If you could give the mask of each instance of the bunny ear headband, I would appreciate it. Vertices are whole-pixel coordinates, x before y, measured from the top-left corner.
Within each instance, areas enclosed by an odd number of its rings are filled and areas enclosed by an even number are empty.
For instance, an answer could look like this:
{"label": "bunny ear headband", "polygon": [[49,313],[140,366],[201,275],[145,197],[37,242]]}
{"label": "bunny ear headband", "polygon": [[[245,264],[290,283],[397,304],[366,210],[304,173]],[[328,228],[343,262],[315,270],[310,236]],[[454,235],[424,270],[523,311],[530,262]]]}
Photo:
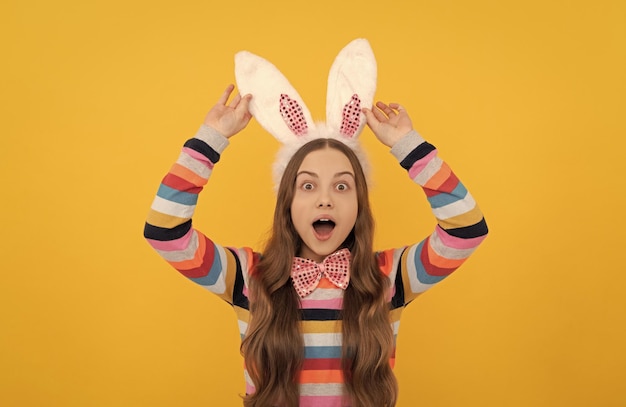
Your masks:
{"label": "bunny ear headband", "polygon": [[366,39],[355,39],[339,52],[330,70],[328,80],[326,110],[326,122],[314,122],[309,111],[299,94],[280,71],[268,61],[247,51],[238,52],[235,57],[235,77],[240,93],[253,95],[249,105],[250,112],[267,132],[271,133],[283,145],[277,156],[273,172],[276,189],[279,184],[286,166],[293,155],[301,146],[316,138],[332,138],[342,141],[356,153],[365,172],[368,170],[367,160],[358,140],[365,124],[365,117],[361,111],[363,107],[371,108],[376,86],[377,66],[371,47]]}

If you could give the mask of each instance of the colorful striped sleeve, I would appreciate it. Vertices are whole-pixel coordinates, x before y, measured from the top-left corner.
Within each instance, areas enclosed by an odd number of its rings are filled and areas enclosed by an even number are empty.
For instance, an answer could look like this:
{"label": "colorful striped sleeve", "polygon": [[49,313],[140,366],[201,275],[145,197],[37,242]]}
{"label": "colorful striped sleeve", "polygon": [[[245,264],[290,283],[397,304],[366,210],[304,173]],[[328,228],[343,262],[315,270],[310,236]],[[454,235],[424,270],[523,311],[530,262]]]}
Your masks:
{"label": "colorful striped sleeve", "polygon": [[228,144],[228,140],[212,128],[202,125],[195,136],[186,142],[177,160],[163,179],[152,204],[144,229],[144,236],[149,244],[171,265],[182,274],[196,283],[215,293],[223,299],[232,304],[237,275],[241,276],[243,270],[247,270],[247,264],[253,255],[251,251],[229,249],[216,244],[203,234],[192,227],[192,217],[198,200],[198,196],[211,175],[214,164],[219,161],[221,154]]}
{"label": "colorful striped sleeve", "polygon": [[472,196],[446,163],[438,157],[436,148],[427,142],[415,131],[411,131],[397,143],[393,147],[391,151],[408,173],[412,180],[423,188],[437,222],[434,232],[422,241],[404,249],[402,253],[388,254],[394,261],[394,268],[403,276],[395,282],[403,285],[404,305],[408,304],[420,294],[445,278],[463,264],[485,238],[488,232],[488,228],[482,213]]}

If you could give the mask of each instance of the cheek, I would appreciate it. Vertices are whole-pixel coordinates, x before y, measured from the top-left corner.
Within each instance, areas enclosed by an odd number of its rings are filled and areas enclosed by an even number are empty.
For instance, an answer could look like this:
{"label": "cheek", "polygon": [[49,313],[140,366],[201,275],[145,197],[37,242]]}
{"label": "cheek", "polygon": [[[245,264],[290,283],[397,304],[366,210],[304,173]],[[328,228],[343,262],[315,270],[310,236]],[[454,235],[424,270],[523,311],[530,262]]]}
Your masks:
{"label": "cheek", "polygon": [[290,209],[290,211],[292,219],[294,218],[294,213],[296,217],[298,213],[301,213],[302,205],[302,203],[297,199],[295,197],[291,204]]}
{"label": "cheek", "polygon": [[348,218],[353,219],[355,222],[358,215],[358,202],[356,198],[357,197],[351,197],[345,201],[343,206],[344,210],[344,215]]}
{"label": "cheek", "polygon": [[290,208],[290,216],[292,224],[297,228],[300,227],[306,217],[305,214],[302,203],[295,199],[294,200]]}

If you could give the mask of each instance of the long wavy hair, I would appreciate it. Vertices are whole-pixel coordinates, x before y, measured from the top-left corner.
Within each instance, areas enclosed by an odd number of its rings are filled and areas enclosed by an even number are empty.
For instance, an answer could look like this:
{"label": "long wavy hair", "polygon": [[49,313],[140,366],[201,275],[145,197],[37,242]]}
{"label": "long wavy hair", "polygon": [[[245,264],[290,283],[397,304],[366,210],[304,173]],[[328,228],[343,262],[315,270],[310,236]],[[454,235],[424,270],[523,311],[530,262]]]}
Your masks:
{"label": "long wavy hair", "polygon": [[370,208],[366,180],[360,163],[353,151],[341,142],[333,139],[315,139],[299,149],[288,163],[279,186],[272,230],[262,258],[251,276],[249,284],[250,312],[249,326],[241,347],[248,373],[257,391],[243,399],[246,407],[287,406],[298,406],[299,396],[297,378],[304,356],[304,345],[300,325],[300,300],[290,281],[290,274],[293,258],[300,250],[301,240],[292,222],[290,208],[294,197],[296,176],[302,162],[310,152],[327,148],[339,150],[348,158],[354,171],[358,203],[358,213],[354,227],[342,246],[350,249],[352,257],[350,283],[344,294],[342,314],[343,329],[342,366],[348,396],[353,406],[364,407],[394,406],[397,398],[397,383],[389,362],[394,346],[387,296],[390,286],[389,279],[380,272],[373,251],[374,222]]}

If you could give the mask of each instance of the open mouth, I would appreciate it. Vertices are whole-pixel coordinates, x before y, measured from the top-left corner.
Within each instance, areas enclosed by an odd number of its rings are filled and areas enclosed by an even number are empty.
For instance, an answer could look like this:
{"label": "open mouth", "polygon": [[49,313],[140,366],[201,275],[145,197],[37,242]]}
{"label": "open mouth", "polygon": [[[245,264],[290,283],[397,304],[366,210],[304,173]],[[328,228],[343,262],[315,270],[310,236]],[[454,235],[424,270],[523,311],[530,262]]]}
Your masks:
{"label": "open mouth", "polygon": [[335,226],[335,222],[329,219],[319,219],[312,224],[316,234],[321,238],[328,237],[333,231]]}

